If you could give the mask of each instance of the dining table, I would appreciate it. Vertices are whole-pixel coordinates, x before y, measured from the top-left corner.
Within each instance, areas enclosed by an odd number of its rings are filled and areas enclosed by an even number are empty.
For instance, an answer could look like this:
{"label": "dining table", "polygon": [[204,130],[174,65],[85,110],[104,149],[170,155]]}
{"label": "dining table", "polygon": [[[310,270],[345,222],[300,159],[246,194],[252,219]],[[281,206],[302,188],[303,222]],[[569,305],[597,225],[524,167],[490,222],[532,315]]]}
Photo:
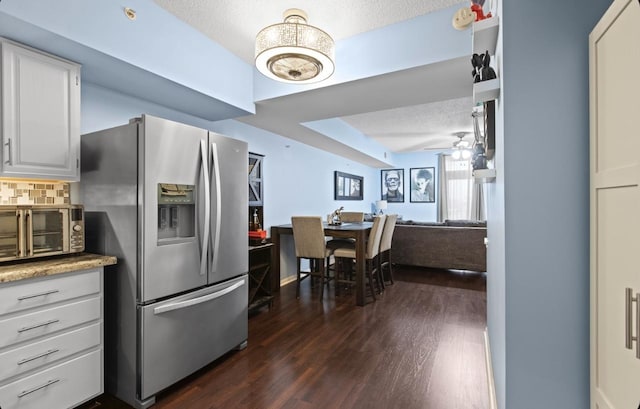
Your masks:
{"label": "dining table", "polygon": [[[373,225],[373,222],[349,222],[336,225],[323,222],[324,232],[325,236],[335,238],[350,238],[355,240],[356,259],[355,262],[355,285],[356,305],[361,306],[365,305],[365,268],[366,242]],[[291,224],[271,226],[271,240],[274,245],[275,256],[272,262],[273,276],[279,280],[280,276],[280,235],[293,235],[293,229]]]}

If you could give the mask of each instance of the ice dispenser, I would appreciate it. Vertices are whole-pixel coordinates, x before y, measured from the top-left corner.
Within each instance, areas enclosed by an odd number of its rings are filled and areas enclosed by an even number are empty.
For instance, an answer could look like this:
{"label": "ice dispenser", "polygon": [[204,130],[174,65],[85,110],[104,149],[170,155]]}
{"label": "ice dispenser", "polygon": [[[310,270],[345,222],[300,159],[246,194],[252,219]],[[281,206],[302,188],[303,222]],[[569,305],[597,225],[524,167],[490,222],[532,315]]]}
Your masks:
{"label": "ice dispenser", "polygon": [[195,186],[165,183],[159,183],[158,188],[158,244],[175,242],[176,239],[195,238],[195,212],[196,210],[194,192],[195,194]]}

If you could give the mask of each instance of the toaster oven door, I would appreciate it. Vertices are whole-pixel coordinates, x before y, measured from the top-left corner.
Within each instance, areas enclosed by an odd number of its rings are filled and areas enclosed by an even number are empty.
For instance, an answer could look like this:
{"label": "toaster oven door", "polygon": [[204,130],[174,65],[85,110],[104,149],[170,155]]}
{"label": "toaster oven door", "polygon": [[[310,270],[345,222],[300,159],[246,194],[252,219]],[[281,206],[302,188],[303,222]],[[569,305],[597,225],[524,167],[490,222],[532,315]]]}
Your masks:
{"label": "toaster oven door", "polygon": [[22,239],[20,226],[21,222],[22,211],[16,209],[16,208],[0,209],[0,261],[13,260],[21,256],[20,252],[22,251],[21,239]]}
{"label": "toaster oven door", "polygon": [[30,208],[27,220],[27,248],[29,252],[29,256],[35,257],[49,255],[60,254],[68,252],[68,210],[64,208],[34,208]]}

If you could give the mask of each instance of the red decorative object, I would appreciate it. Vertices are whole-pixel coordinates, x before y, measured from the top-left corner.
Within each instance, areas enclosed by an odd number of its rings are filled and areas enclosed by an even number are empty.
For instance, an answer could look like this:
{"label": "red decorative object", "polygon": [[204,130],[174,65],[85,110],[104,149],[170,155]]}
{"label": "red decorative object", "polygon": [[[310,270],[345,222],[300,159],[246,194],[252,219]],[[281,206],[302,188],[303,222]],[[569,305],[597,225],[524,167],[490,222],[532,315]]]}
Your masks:
{"label": "red decorative object", "polygon": [[259,231],[249,231],[248,234],[250,238],[257,239],[265,239],[267,235],[267,234],[266,230],[261,230]]}
{"label": "red decorative object", "polygon": [[479,21],[492,17],[491,11],[485,15],[482,8],[484,4],[485,0],[471,0],[471,7],[470,7],[472,11],[476,15],[475,22]]}

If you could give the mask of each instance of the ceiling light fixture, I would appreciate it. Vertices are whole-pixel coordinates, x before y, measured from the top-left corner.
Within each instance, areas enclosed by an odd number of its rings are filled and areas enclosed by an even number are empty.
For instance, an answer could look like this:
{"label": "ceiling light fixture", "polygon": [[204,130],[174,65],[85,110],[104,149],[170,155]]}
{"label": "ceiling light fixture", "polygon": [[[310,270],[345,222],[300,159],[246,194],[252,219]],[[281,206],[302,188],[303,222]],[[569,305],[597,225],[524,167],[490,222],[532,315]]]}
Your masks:
{"label": "ceiling light fixture", "polygon": [[284,12],[284,22],[266,27],[257,34],[255,46],[255,60],[257,69],[266,76],[277,81],[300,84],[318,82],[326,79],[333,74],[335,67],[334,61],[335,47],[333,39],[325,32],[313,26],[307,24],[307,16],[304,11],[297,9],[289,9]]}

